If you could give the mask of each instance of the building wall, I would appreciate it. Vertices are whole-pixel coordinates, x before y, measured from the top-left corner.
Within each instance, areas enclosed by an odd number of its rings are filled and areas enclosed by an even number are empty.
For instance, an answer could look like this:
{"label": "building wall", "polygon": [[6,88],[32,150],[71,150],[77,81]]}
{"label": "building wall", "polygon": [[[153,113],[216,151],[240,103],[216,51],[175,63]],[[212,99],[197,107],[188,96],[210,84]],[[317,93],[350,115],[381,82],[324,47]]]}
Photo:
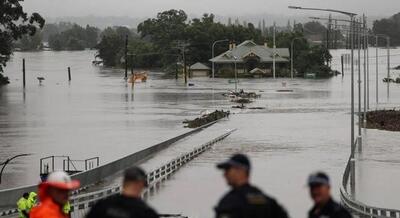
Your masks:
{"label": "building wall", "polygon": [[210,71],[208,70],[191,70],[191,77],[208,77],[210,75]]}

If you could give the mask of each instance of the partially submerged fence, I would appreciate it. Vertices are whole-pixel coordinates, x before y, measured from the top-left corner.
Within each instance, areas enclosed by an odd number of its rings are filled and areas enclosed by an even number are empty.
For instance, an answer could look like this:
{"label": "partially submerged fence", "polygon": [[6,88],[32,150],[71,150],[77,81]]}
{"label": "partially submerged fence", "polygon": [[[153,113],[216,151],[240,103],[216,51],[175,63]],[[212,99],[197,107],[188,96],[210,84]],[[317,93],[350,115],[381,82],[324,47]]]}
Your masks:
{"label": "partially submerged fence", "polygon": [[[350,156],[346,165],[342,180],[342,184],[340,190],[340,194],[343,205],[354,213],[361,217],[380,218],[400,218],[400,210],[381,208],[369,206],[361,202],[356,200],[348,191],[348,187],[355,188],[348,184],[351,183],[351,179],[355,179],[354,176],[354,171],[355,163],[354,165],[355,160]],[[356,148],[358,144],[358,140],[355,140],[353,148]]]}
{"label": "partially submerged fence", "polygon": [[[80,191],[85,190],[89,187],[109,176],[114,174],[119,171],[123,170],[133,165],[137,164],[160,151],[168,147],[172,144],[188,136],[198,132],[216,123],[217,121],[213,122],[205,125],[160,143],[112,162],[84,172],[78,173],[72,176],[73,179],[78,179],[81,183],[81,189],[73,193],[77,195]],[[26,192],[37,191],[37,185],[29,185],[31,186],[26,186],[8,189],[0,190],[0,208],[15,208],[16,203],[21,196]],[[0,216],[3,216],[15,213],[15,209],[8,209],[10,210],[0,211]]]}
{"label": "partially submerged fence", "polygon": [[[220,141],[224,139],[236,130],[232,130],[202,145],[195,148],[191,151],[187,153],[185,153],[152,171],[147,174],[147,180],[149,185],[147,189],[143,192],[143,197],[145,198],[151,194],[159,183],[165,180],[174,173],[182,167],[187,163],[195,158],[205,151],[211,148],[215,143]],[[115,187],[109,188],[102,190],[90,193],[79,195],[71,199],[71,208],[73,212],[73,217],[83,217],[87,210],[95,204],[99,200],[107,197],[111,195],[119,193],[121,190],[120,185]]]}

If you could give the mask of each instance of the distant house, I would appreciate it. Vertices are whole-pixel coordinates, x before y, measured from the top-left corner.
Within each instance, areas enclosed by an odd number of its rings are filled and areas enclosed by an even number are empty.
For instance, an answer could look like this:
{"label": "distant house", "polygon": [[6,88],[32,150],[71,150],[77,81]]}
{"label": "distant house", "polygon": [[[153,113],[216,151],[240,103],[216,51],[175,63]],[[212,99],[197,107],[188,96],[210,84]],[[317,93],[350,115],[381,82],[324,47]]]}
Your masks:
{"label": "distant house", "polygon": [[[267,46],[267,44],[263,45],[258,45],[251,40],[247,40],[236,46],[235,44],[231,44],[229,50],[209,60],[214,63],[215,67],[215,71],[217,74],[225,70],[234,70],[234,65],[236,61],[238,73],[247,73],[245,74],[255,73],[259,75],[263,74],[262,76],[272,76],[274,49]],[[289,48],[275,48],[275,60],[277,72],[280,68],[284,68],[288,67],[290,57]]]}
{"label": "distant house", "polygon": [[210,73],[210,68],[204,64],[199,62],[196,63],[190,66],[190,73],[191,77],[208,77]]}

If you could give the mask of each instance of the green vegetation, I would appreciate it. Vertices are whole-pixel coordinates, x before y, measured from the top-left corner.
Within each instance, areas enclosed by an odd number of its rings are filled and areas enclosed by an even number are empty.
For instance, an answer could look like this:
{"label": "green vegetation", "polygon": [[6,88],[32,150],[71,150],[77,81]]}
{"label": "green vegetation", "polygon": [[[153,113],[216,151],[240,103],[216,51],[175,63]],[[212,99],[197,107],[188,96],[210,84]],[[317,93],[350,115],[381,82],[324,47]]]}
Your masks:
{"label": "green vegetation", "polygon": [[60,33],[56,33],[52,35],[50,35],[48,40],[50,48],[57,51],[62,50],[83,50],[86,48],[94,48],[97,44],[98,40],[98,36],[100,31],[98,28],[92,27],[88,25],[84,28],[76,24],[74,24],[71,28]]}
{"label": "green vegetation", "polygon": [[45,22],[43,18],[37,13],[33,13],[29,15],[25,12],[24,12],[19,0],[4,0],[0,2],[0,26],[3,26],[0,30],[0,85],[9,83],[8,78],[2,75],[3,69],[6,65],[9,60],[13,50],[14,41],[22,38],[23,36],[28,35],[32,36],[36,34],[37,29],[42,28]]}
{"label": "green vegetation", "polygon": [[[388,18],[383,19],[374,21],[373,28],[374,35],[375,34],[383,34],[389,36],[391,45],[398,46],[400,45],[400,13],[398,13]],[[385,45],[386,41],[382,38],[379,42],[380,45]]]}
{"label": "green vegetation", "polygon": [[19,40],[15,43],[15,47],[20,49],[22,51],[37,51],[42,50],[43,46],[42,41],[42,33],[39,31],[37,31],[34,35],[30,36],[31,35],[25,35]]}
{"label": "green vegetation", "polygon": [[[215,18],[213,14],[205,14],[200,18],[195,18],[189,21],[187,14],[181,10],[169,10],[157,14],[156,18],[151,18],[146,20],[138,25],[137,30],[139,35],[137,35],[125,27],[119,27],[107,28],[101,35],[101,40],[97,47],[98,51],[98,57],[101,58],[106,66],[120,66],[124,63],[125,35],[128,35],[129,42],[128,49],[129,56],[128,59],[129,66],[150,68],[159,67],[166,69],[171,69],[171,72],[175,73],[175,66],[177,62],[182,63],[182,57],[183,47],[185,47],[186,64],[189,65],[198,62],[206,63],[210,59],[211,53],[211,47],[214,41],[222,39],[228,39],[239,43],[246,40],[251,39],[258,44],[263,44],[266,42],[271,45],[273,40],[271,34],[265,35],[251,23],[245,25],[225,25],[214,20]],[[281,47],[290,48],[292,39],[297,38],[303,38],[296,40],[294,53],[295,67],[298,72],[297,76],[302,76],[306,73],[311,71],[317,73],[319,77],[326,77],[330,75],[330,69],[327,65],[331,59],[329,52],[324,47],[311,45],[305,38],[305,31],[302,24],[297,24],[293,31],[279,32],[276,37],[276,41],[277,47]],[[321,24],[314,22],[305,26],[310,29],[320,32],[326,30]],[[227,42],[217,44],[215,48],[215,54],[220,54],[228,48]],[[289,69],[279,69],[280,75],[287,76],[291,75]],[[229,77],[234,74],[228,70],[222,70],[221,76]]]}

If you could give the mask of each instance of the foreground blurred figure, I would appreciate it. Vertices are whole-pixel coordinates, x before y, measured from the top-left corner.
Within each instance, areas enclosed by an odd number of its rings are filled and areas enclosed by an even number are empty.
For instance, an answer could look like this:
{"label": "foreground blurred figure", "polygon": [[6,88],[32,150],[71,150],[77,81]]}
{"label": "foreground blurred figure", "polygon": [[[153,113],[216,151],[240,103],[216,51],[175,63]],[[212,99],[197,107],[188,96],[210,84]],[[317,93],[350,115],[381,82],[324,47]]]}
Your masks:
{"label": "foreground blurred figure", "polygon": [[331,196],[330,189],[330,183],[329,178],[326,173],[320,172],[316,172],[318,173],[311,174],[308,179],[308,185],[310,189],[310,193],[311,197],[314,202],[314,206],[309,212],[308,217],[311,218],[352,218],[351,214],[344,208],[333,200]]}
{"label": "foreground blurred figure", "polygon": [[57,171],[52,173],[48,176],[47,180],[43,182],[39,185],[39,194],[40,204],[32,209],[29,215],[30,218],[66,218],[67,216],[63,211],[64,205],[68,202],[69,198],[70,191],[74,190],[80,187],[79,181],[75,180],[71,180],[70,176],[66,173],[61,171]]}
{"label": "foreground blurred figure", "polygon": [[122,187],[122,193],[117,195],[112,196],[96,203],[89,213],[88,212],[87,218],[154,218],[158,218],[157,213],[144,202],[141,198],[142,192],[147,185],[147,178],[145,173],[142,169],[137,167],[133,167],[125,171]]}
{"label": "foreground blurred figure", "polygon": [[220,201],[218,205],[215,209],[216,214],[216,218],[287,218],[288,216],[285,210],[272,198],[267,196],[260,190],[249,183],[249,179],[251,168],[250,160],[244,154],[236,154],[228,160],[217,165],[217,168],[224,170],[224,176],[229,186],[233,189],[227,193]]}

